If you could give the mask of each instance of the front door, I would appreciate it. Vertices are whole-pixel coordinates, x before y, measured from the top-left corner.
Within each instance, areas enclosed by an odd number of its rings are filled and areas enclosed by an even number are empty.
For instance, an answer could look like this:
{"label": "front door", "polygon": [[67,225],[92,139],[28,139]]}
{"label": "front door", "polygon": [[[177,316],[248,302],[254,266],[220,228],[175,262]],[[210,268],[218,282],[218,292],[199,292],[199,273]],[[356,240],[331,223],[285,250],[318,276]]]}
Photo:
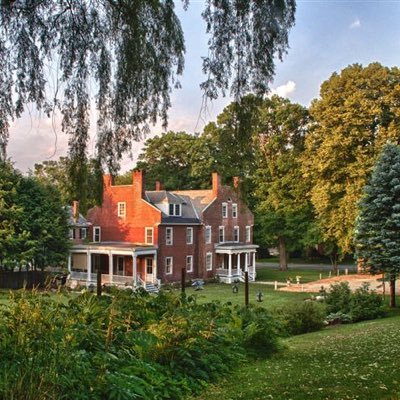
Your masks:
{"label": "front door", "polygon": [[153,282],[153,258],[149,258],[151,257],[147,258],[146,259],[146,281],[149,282]]}
{"label": "front door", "polygon": [[124,256],[118,256],[117,259],[117,275],[124,276],[125,274],[125,261]]}

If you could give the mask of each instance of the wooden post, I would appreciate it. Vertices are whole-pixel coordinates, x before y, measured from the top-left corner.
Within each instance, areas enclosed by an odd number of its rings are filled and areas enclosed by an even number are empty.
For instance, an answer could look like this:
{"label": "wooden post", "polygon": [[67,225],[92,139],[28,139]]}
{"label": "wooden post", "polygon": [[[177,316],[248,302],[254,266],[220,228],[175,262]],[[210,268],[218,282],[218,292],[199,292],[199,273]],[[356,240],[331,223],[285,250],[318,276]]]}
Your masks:
{"label": "wooden post", "polygon": [[101,270],[100,265],[98,265],[97,272],[97,295],[99,298],[102,294],[102,281]]}
{"label": "wooden post", "polygon": [[245,306],[248,307],[249,303],[249,286],[248,275],[248,271],[245,271]]}
{"label": "wooden post", "polygon": [[279,282],[275,281],[274,286],[274,290],[277,290],[278,288],[278,283]]}
{"label": "wooden post", "polygon": [[184,266],[181,270],[181,292],[184,293],[185,293],[185,289],[186,273],[186,269]]}

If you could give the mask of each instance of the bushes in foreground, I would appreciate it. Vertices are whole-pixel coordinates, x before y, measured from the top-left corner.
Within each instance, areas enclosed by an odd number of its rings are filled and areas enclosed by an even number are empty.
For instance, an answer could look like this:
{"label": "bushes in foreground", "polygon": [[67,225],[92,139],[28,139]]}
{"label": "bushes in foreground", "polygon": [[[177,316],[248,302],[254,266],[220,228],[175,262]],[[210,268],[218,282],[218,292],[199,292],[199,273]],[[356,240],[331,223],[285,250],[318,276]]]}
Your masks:
{"label": "bushes in foreground", "polygon": [[228,371],[248,353],[273,352],[277,347],[276,331],[272,321],[263,309],[245,309],[217,303],[197,304],[195,299],[182,297],[171,293],[161,293],[157,296],[127,291],[114,291],[111,295],[98,298],[88,293],[81,295],[65,304],[45,295],[23,291],[12,296],[8,305],[0,311],[0,398],[16,399],[178,399],[203,388],[206,383],[215,380],[220,374]]}

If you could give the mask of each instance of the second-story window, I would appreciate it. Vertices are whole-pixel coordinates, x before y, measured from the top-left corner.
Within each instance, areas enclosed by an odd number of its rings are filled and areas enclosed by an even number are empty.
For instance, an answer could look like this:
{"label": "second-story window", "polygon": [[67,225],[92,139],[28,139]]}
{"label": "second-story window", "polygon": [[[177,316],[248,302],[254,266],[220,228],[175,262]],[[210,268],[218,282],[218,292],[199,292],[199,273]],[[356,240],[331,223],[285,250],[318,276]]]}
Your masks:
{"label": "second-story window", "polygon": [[227,218],[228,216],[228,204],[226,203],[222,203],[222,218]]}
{"label": "second-story window", "polygon": [[251,226],[246,226],[246,241],[247,243],[251,242]]}
{"label": "second-story window", "polygon": [[239,242],[239,227],[237,226],[234,227],[233,237],[233,241],[237,243]]}
{"label": "second-story window", "polygon": [[145,243],[148,244],[152,245],[153,243],[153,228],[147,227],[145,229]]}
{"label": "second-story window", "polygon": [[232,206],[232,216],[233,218],[237,218],[237,214],[238,208],[236,203],[233,203]]}
{"label": "second-story window", "polygon": [[212,235],[211,226],[206,226],[205,231],[205,242],[206,244],[210,244],[212,240]]}
{"label": "second-story window", "polygon": [[80,239],[85,240],[87,237],[87,228],[80,228]]}
{"label": "second-story window", "polygon": [[172,216],[181,216],[181,204],[169,204],[169,215]]}
{"label": "second-story window", "polygon": [[224,243],[225,239],[224,234],[224,227],[219,227],[219,243]]}
{"label": "second-story window", "polygon": [[126,202],[118,202],[117,208],[118,210],[118,217],[121,218],[125,218],[126,216]]}
{"label": "second-story window", "polygon": [[186,227],[186,244],[192,244],[193,242],[193,229],[192,227],[188,227],[187,229]]}
{"label": "second-story window", "polygon": [[96,225],[93,229],[93,241],[96,242],[100,242],[101,240],[101,227],[97,226]]}
{"label": "second-story window", "polygon": [[171,227],[167,227],[166,230],[166,245],[173,245],[173,228]]}

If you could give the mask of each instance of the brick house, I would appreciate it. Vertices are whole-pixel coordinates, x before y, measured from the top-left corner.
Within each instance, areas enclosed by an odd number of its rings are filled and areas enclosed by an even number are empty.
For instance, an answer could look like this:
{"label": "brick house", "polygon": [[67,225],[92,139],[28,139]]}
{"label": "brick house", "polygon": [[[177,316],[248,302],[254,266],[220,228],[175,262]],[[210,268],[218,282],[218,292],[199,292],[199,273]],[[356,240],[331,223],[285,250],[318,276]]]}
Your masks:
{"label": "brick house", "polygon": [[158,182],[154,191],[144,191],[144,176],[141,171],[134,171],[132,185],[113,185],[110,175],[103,176],[103,202],[101,207],[95,207],[88,212],[87,219],[88,234],[84,241],[76,239],[70,251],[69,266],[71,280],[83,281],[87,283],[95,283],[98,269],[102,272],[102,282],[146,287],[150,289],[154,286],[180,280],[182,268],[186,269],[187,279],[201,278],[206,279],[219,275],[222,281],[229,283],[243,278],[244,271],[248,271],[250,280],[255,280],[255,257],[257,246],[253,244],[253,215],[240,198],[238,179],[234,178],[233,187],[221,185],[220,176],[214,172],[212,176],[212,189],[206,190],[164,191]]}

